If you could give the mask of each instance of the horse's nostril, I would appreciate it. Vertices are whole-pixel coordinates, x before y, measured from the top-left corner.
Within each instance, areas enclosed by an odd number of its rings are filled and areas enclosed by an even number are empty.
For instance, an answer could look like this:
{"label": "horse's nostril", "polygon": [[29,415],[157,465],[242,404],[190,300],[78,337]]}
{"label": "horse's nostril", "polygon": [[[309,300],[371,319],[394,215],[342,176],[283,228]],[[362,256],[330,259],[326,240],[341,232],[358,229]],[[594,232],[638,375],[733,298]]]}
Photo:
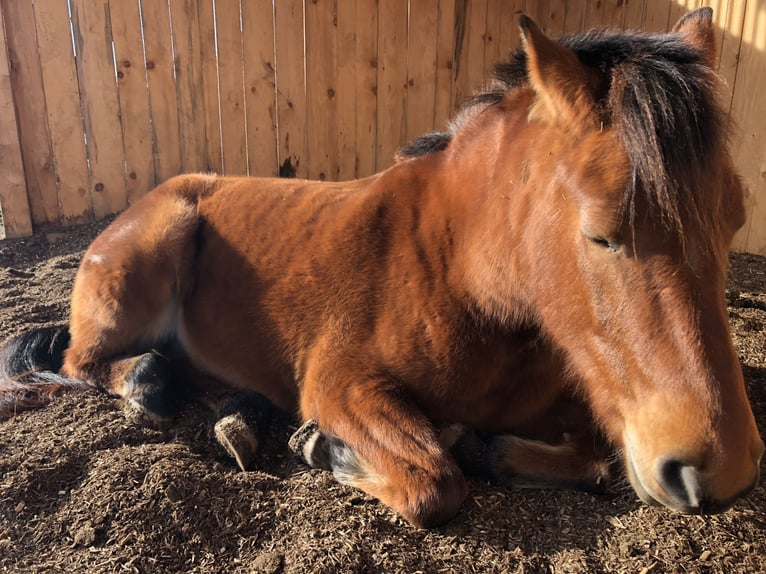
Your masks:
{"label": "horse's nostril", "polygon": [[657,470],[657,481],[667,494],[674,499],[689,511],[699,510],[702,504],[703,492],[699,473],[696,468],[678,460],[670,459],[659,463]]}

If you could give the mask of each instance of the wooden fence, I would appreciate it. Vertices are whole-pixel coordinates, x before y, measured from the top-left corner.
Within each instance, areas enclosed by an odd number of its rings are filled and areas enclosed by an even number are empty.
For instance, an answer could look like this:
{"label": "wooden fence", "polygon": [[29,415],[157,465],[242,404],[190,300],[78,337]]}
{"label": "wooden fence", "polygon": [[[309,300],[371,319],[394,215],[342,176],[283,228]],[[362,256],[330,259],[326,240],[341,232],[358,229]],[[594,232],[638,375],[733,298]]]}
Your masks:
{"label": "wooden fence", "polygon": [[395,149],[414,136],[443,126],[459,104],[489,77],[493,64],[518,46],[517,12],[526,11],[551,34],[560,35],[602,24],[656,31],[668,29],[685,11],[703,4],[714,7],[721,55],[720,70],[730,86],[727,103],[740,128],[733,152],[748,189],[748,224],[737,238],[736,248],[766,254],[766,0],[671,1],[665,0],[107,0],[0,0],[0,142],[0,204],[8,237],[30,234],[35,224],[81,222],[119,212],[162,180],[181,172],[209,170],[229,174],[279,175],[341,180],[367,175],[390,165]]}

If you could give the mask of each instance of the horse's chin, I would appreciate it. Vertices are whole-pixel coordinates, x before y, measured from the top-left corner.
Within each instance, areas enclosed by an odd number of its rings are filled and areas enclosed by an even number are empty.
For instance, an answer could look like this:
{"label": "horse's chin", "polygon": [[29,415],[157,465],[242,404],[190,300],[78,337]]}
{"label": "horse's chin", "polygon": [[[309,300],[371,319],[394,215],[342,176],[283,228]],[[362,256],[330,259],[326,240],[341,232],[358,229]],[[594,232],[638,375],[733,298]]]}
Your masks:
{"label": "horse's chin", "polygon": [[626,450],[624,457],[625,470],[629,481],[633,489],[640,499],[645,503],[654,506],[668,506],[654,497],[644,485],[640,478],[640,476],[635,467],[629,451]]}

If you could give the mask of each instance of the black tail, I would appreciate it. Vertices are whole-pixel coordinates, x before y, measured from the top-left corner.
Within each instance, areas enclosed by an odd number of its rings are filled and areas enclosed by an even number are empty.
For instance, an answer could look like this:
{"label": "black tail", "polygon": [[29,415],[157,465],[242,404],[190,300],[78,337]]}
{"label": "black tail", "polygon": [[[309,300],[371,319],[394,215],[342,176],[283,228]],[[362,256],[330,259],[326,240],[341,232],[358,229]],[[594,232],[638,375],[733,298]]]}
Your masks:
{"label": "black tail", "polygon": [[63,362],[63,355],[69,343],[69,328],[59,326],[32,330],[11,339],[0,349],[0,420],[8,418],[21,411],[46,405],[56,396],[69,389],[79,389],[90,388],[84,381],[70,379],[58,374]]}

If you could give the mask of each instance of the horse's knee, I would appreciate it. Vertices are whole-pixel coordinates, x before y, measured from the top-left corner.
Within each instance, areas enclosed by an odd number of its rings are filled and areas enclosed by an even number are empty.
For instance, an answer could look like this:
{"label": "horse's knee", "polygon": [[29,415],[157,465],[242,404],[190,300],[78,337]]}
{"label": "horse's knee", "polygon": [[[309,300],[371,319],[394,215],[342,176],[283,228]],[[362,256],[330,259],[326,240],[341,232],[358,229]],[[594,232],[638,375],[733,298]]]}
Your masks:
{"label": "horse's knee", "polygon": [[409,488],[407,504],[399,512],[414,526],[422,528],[430,528],[443,524],[455,516],[461,507],[467,496],[468,490],[464,476],[452,462],[439,473],[422,476],[416,476],[414,484]]}
{"label": "horse's knee", "polygon": [[467,487],[464,476],[449,456],[424,458],[420,463],[403,461],[388,452],[380,452],[374,464],[367,461],[345,441],[321,430],[315,420],[309,420],[294,433],[289,442],[290,448],[310,466],[331,471],[339,482],[358,488],[379,499],[416,527],[427,528],[439,525],[451,519],[458,511],[467,495]]}

